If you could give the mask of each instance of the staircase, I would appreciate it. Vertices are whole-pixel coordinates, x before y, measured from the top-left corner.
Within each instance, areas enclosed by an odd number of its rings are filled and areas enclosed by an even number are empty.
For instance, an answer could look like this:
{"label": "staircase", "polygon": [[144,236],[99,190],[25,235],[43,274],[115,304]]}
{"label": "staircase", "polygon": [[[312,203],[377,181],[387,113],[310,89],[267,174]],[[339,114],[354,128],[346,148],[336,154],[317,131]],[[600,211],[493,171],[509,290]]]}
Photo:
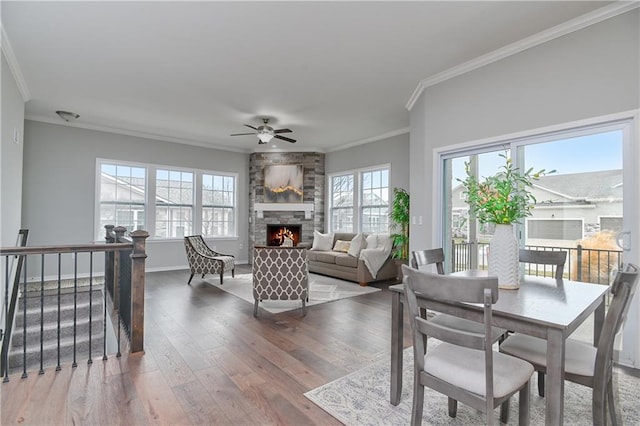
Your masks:
{"label": "staircase", "polygon": [[[26,298],[21,295],[18,303],[9,356],[9,369],[13,372],[22,370],[26,358],[26,371],[40,369],[41,347],[41,334],[42,336],[42,363],[44,368],[58,365],[58,353],[60,358],[59,364],[74,362],[74,334],[75,336],[75,360],[79,362],[91,358],[102,358],[104,350],[104,297],[102,285],[93,285],[92,290],[87,285],[79,286],[75,295],[73,288],[61,288],[59,297],[56,283],[56,289],[45,289],[41,298],[40,289],[27,289]],[[26,302],[26,350],[25,352],[24,307]],[[89,339],[89,329],[91,329],[91,343]],[[89,345],[91,345],[91,357],[89,355]],[[43,320],[41,325],[41,311]]]}

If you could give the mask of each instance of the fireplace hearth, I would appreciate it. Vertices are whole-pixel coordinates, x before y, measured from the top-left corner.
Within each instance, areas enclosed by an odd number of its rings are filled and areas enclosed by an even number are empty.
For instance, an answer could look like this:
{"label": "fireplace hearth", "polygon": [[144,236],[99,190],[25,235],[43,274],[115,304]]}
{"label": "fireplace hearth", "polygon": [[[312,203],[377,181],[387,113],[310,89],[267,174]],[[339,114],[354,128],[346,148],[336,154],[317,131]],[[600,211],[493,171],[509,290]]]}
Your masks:
{"label": "fireplace hearth", "polygon": [[285,237],[293,240],[293,246],[297,246],[300,241],[301,225],[297,224],[292,225],[290,224],[268,224],[267,226],[266,239],[267,237],[266,246],[280,246],[285,242]]}

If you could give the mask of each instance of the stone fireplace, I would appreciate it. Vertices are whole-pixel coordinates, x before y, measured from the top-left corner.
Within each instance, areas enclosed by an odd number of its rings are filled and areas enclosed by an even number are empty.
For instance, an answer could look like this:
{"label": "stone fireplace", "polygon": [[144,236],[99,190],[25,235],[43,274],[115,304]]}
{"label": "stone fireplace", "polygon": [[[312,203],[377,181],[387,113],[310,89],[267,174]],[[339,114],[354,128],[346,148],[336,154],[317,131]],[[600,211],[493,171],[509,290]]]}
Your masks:
{"label": "stone fireplace", "polygon": [[278,224],[267,224],[267,233],[266,246],[281,246],[285,240],[285,237],[293,240],[293,246],[297,246],[300,242],[301,225],[289,224],[284,225]]}
{"label": "stone fireplace", "polygon": [[[251,154],[249,160],[249,246],[250,262],[254,246],[268,245],[273,238],[268,229],[268,225],[275,225],[284,226],[291,230],[291,225],[299,226],[298,239],[294,241],[295,246],[301,243],[311,246],[314,229],[324,232],[325,170],[325,154],[314,152],[260,152]],[[303,165],[302,203],[271,203],[265,195],[265,168],[274,165]]]}

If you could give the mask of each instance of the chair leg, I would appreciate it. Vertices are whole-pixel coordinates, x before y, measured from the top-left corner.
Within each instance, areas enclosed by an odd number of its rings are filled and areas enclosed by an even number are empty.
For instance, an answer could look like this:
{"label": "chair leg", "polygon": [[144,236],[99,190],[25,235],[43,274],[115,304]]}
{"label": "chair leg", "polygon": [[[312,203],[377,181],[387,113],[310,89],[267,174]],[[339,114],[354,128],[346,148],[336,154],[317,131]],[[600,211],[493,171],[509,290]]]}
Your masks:
{"label": "chair leg", "polygon": [[220,285],[223,285],[224,266],[224,264],[222,264],[220,272]]}
{"label": "chair leg", "polygon": [[524,387],[520,390],[519,395],[519,426],[528,426],[530,423],[530,382],[527,382]]}
{"label": "chair leg", "polygon": [[203,273],[202,276],[202,278],[204,278],[206,274]]}
{"label": "chair leg", "polygon": [[545,395],[545,373],[539,371],[538,374],[538,392],[539,396],[544,397]]}
{"label": "chair leg", "polygon": [[194,273],[192,273],[189,279],[187,284],[190,285],[192,279],[194,275]]}
{"label": "chair leg", "polygon": [[414,374],[414,389],[412,409],[411,418],[411,426],[419,426],[422,424],[422,420],[424,397],[424,388],[419,382],[419,376],[416,374]]}
{"label": "chair leg", "polygon": [[607,419],[606,412],[606,402],[608,390],[608,384],[602,383],[594,383],[592,401],[592,406],[593,424],[606,426]]}
{"label": "chair leg", "polygon": [[257,318],[258,308],[258,301],[259,300],[255,299],[254,304],[253,316]]}
{"label": "chair leg", "polygon": [[306,316],[306,302],[304,298],[302,300],[302,310],[303,316]]}
{"label": "chair leg", "polygon": [[617,422],[616,409],[613,391],[613,383],[611,379],[607,387],[608,404],[607,404],[613,426],[617,426],[618,424]]}
{"label": "chair leg", "polygon": [[[500,422],[505,424],[509,423],[508,422],[510,411],[510,399],[508,399],[502,403],[500,409]],[[520,413],[522,410],[521,408]]]}
{"label": "chair leg", "polygon": [[232,277],[233,279],[235,276],[235,269],[234,267],[231,271]]}
{"label": "chair leg", "polygon": [[454,419],[457,415],[457,400],[454,399],[449,397],[448,400],[448,415]]}

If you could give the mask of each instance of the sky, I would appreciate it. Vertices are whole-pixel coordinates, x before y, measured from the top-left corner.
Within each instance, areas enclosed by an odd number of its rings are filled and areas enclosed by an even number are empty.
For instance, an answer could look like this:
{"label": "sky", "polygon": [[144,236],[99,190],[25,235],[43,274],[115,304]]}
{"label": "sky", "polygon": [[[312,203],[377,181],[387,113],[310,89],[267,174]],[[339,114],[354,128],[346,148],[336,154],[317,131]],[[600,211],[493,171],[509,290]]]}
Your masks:
{"label": "sky", "polygon": [[[608,132],[559,140],[551,142],[529,145],[525,147],[525,170],[532,166],[536,172],[541,169],[556,170],[554,174],[559,175],[607,170],[622,169],[622,131],[616,130]],[[479,155],[479,168],[480,176],[486,176],[494,174],[497,169],[504,164],[504,159],[498,156],[505,152],[501,150],[496,152]],[[454,183],[456,178],[465,178],[464,161],[468,161],[468,156],[453,160],[453,167]]]}

